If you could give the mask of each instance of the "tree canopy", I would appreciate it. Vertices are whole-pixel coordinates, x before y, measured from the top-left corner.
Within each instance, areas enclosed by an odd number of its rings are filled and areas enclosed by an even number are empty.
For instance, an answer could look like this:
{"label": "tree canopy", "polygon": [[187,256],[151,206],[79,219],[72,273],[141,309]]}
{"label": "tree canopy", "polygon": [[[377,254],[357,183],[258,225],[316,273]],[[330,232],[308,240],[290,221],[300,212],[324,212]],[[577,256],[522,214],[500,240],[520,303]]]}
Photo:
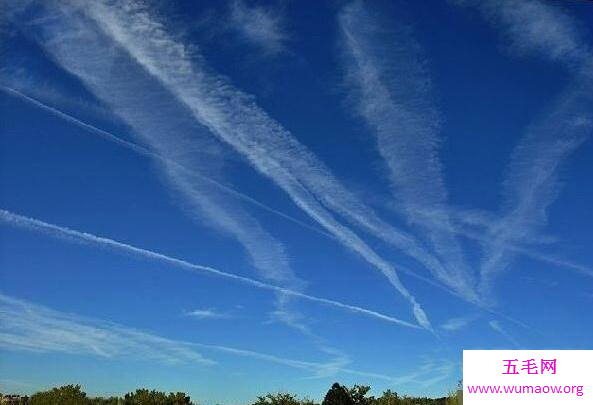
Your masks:
{"label": "tree canopy", "polygon": [[[1,403],[20,405],[194,405],[189,396],[182,392],[170,393],[146,389],[140,389],[126,394],[122,397],[88,397],[79,385],[67,385],[36,393],[30,397],[5,397],[0,394]],[[400,396],[395,391],[387,390],[380,397],[369,396],[371,387],[363,385],[345,386],[335,382],[325,395],[321,405],[462,405],[462,386],[460,381],[458,389],[452,392],[450,397],[436,398]],[[310,399],[301,399],[291,393],[270,393],[259,397],[250,405],[319,405]]]}

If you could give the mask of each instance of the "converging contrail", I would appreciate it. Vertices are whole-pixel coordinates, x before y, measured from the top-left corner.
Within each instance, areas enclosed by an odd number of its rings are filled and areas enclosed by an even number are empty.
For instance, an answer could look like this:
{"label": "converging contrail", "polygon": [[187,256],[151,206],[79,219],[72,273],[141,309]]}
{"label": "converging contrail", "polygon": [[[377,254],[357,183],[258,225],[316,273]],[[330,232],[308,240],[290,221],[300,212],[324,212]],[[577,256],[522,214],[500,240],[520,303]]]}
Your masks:
{"label": "converging contrail", "polygon": [[13,96],[37,107],[45,111],[100,137],[143,156],[155,159],[159,161],[173,166],[191,175],[201,179],[236,198],[249,203],[261,209],[271,213],[300,226],[331,239],[335,239],[334,236],[320,229],[283,212],[269,206],[235,189],[212,178],[186,168],[178,163],[164,157],[144,147],[121,138],[111,133],[81,120],[54,107],[46,104],[36,99],[13,88],[5,86],[0,84],[0,89]]}
{"label": "converging contrail", "polygon": [[0,209],[0,221],[8,225],[20,228],[40,232],[61,239],[79,242],[112,249],[121,252],[148,259],[164,262],[185,270],[201,274],[210,274],[229,279],[258,288],[281,293],[290,296],[339,308],[410,328],[423,329],[419,326],[375,311],[329,299],[310,295],[246,277],[223,271],[207,266],[195,264],[187,261],[169,256],[153,251],[137,247],[111,239],[44,222],[36,219],[20,215]]}
{"label": "converging contrail", "polygon": [[[145,157],[152,158],[175,167],[201,179],[211,184],[230,195],[247,202],[259,208],[283,218],[304,228],[333,240],[337,240],[335,236],[267,205],[235,189],[216,180],[195,171],[191,171],[178,163],[165,158],[150,150],[133,142],[128,141],[117,136],[112,133],[90,124],[52,106],[42,102],[33,97],[15,89],[0,84],[0,90],[19,99],[37,107],[53,115],[117,145],[127,149]],[[423,276],[405,267],[400,266],[399,270],[404,273],[434,287],[444,291],[463,300],[466,300],[460,294],[439,282]]]}

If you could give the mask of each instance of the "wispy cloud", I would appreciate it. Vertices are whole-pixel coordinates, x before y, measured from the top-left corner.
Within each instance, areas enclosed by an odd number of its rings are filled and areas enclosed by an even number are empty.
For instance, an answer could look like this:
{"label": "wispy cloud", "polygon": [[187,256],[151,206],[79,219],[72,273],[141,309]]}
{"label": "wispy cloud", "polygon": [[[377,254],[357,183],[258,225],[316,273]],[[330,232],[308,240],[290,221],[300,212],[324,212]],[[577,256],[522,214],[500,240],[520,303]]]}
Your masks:
{"label": "wispy cloud", "polygon": [[[354,1],[343,8],[339,18],[342,39],[343,59],[348,84],[356,110],[366,122],[376,138],[378,150],[387,167],[393,190],[393,194],[409,222],[419,227],[422,233],[426,235],[444,263],[444,267],[429,266],[435,277],[471,301],[477,301],[472,274],[467,269],[461,248],[452,231],[446,209],[447,193],[438,154],[440,117],[432,102],[430,78],[425,67],[425,58],[419,45],[414,39],[409,28],[395,20],[383,25],[363,1]],[[415,220],[417,210],[430,211],[439,216],[441,229]]]}
{"label": "wispy cloud", "polygon": [[91,29],[82,20],[74,18],[62,24],[61,15],[50,13],[48,18],[57,23],[44,25],[45,40],[43,45],[63,67],[78,76],[86,86],[118,116],[133,129],[133,133],[164,159],[157,161],[167,185],[180,195],[187,212],[197,221],[208,225],[217,232],[230,236],[244,248],[252,265],[264,278],[300,289],[305,284],[298,279],[291,268],[285,246],[264,229],[257,219],[239,205],[235,199],[230,200],[209,182],[202,181],[191,173],[200,173],[220,181],[221,171],[225,164],[223,146],[209,134],[208,130],[196,122],[189,111],[138,66],[126,61],[127,56],[116,49],[110,49],[106,37],[97,30]]}
{"label": "wispy cloud", "polygon": [[330,360],[326,361],[324,367],[315,371],[313,375],[304,379],[312,379],[325,378],[334,375],[351,363],[350,357],[342,351],[335,347],[328,344],[325,340],[312,330],[311,325],[311,319],[306,316],[293,307],[294,297],[284,294],[276,294],[276,309],[270,313],[270,323],[276,322],[284,325],[296,331],[312,342],[319,351],[325,355],[331,356]]}
{"label": "wispy cloud", "polygon": [[280,8],[269,5],[263,6],[264,5],[250,4],[244,0],[234,0],[230,2],[229,23],[231,28],[245,41],[261,49],[266,55],[273,56],[285,50],[285,48],[288,37],[285,27],[285,22]]}
{"label": "wispy cloud", "polygon": [[[224,78],[213,73],[182,43],[166,32],[162,23],[155,21],[145,5],[137,2],[124,4],[116,9],[101,2],[92,2],[79,10],[93,19],[102,30],[120,46],[124,48],[135,61],[157,79],[189,109],[197,120],[221,140],[231,146],[259,171],[291,196],[293,201],[345,245],[383,273],[396,290],[410,302],[415,318],[423,327],[430,328],[428,318],[415,298],[402,284],[393,266],[379,256],[352,230],[336,220],[329,208],[373,233],[389,239],[400,248],[420,261],[439,265],[432,256],[410,238],[381,221],[350,192],[337,181],[322,162],[288,132],[255,104],[250,96],[236,89]],[[63,66],[71,72],[77,66]],[[60,41],[54,39],[53,44],[59,46]],[[93,76],[86,73],[87,78],[93,81]],[[86,72],[78,71],[77,73],[84,76]]]}
{"label": "wispy cloud", "polygon": [[[427,225],[434,227],[441,227],[445,230],[454,232],[465,238],[485,244],[492,242],[492,235],[499,230],[501,217],[493,213],[476,210],[459,210],[448,208],[448,217],[452,220],[447,224],[441,224],[439,219],[434,216],[434,212],[416,211],[416,221],[425,221]],[[593,277],[593,269],[587,266],[553,254],[549,253],[550,247],[558,239],[540,232],[522,232],[507,235],[508,239],[499,242],[504,244],[504,248],[516,254],[558,267],[568,269],[585,276]]]}
{"label": "wispy cloud", "polygon": [[460,330],[466,327],[477,319],[479,317],[475,316],[469,316],[453,318],[447,320],[447,321],[440,325],[440,328],[447,331],[455,331]]}
{"label": "wispy cloud", "polygon": [[214,308],[206,308],[204,309],[195,309],[184,312],[184,315],[190,317],[198,319],[228,319],[233,317],[228,313],[222,312]]}
{"label": "wispy cloud", "polygon": [[152,251],[144,249],[103,237],[62,227],[31,218],[12,213],[4,210],[0,210],[0,222],[15,227],[41,233],[64,240],[86,244],[97,247],[104,248],[146,259],[160,261],[181,269],[201,274],[208,274],[228,279],[254,287],[318,303],[403,326],[414,328],[419,328],[417,325],[389,316],[379,312],[329,299],[310,295],[250,278],[226,272],[207,266],[200,265]]}
{"label": "wispy cloud", "polygon": [[221,192],[273,215],[288,221],[305,229],[329,238],[333,238],[333,236],[317,227],[292,216],[246,194],[229,185],[204,174],[199,172],[192,172],[190,169],[183,166],[178,162],[167,159],[153,151],[133,142],[128,141],[117,135],[111,132],[104,130],[93,125],[40,100],[13,88],[0,85],[0,89],[6,93],[43,110],[55,116],[81,128],[88,132],[142,156],[161,162],[166,165],[176,166],[177,169],[185,172],[187,176],[193,176],[217,189]]}
{"label": "wispy cloud", "polygon": [[538,232],[547,221],[547,209],[557,197],[559,190],[558,175],[561,165],[587,138],[593,129],[593,111],[591,107],[593,100],[593,81],[578,81],[562,98],[552,112],[542,121],[532,126],[527,134],[513,152],[504,186],[506,200],[505,205],[506,212],[499,225],[491,234],[492,238],[485,246],[486,255],[481,268],[482,277],[481,288],[483,292],[488,293],[495,275],[509,266],[514,256],[506,247],[509,239],[515,239]]}
{"label": "wispy cloud", "polygon": [[11,88],[20,93],[26,93],[46,104],[51,104],[57,106],[63,111],[76,111],[86,116],[103,120],[110,120],[112,115],[109,109],[97,102],[90,101],[82,97],[73,95],[70,91],[56,86],[55,83],[39,79],[41,74],[34,71],[30,71],[29,66],[26,68],[10,66],[10,62],[5,62],[6,68],[0,68],[0,85],[3,88]]}
{"label": "wispy cloud", "polygon": [[532,124],[523,138],[513,151],[503,186],[504,208],[502,217],[490,231],[488,243],[484,243],[485,257],[481,265],[480,289],[485,296],[490,295],[493,282],[497,275],[511,265],[515,255],[507,246],[511,241],[535,237],[547,221],[547,210],[559,193],[558,175],[563,163],[584,143],[593,130],[593,55],[576,28],[576,24],[560,8],[535,0],[522,1],[508,0],[495,0],[483,2],[462,1],[461,4],[472,4],[479,8],[496,27],[500,29],[516,48],[538,54],[549,60],[571,67],[571,80],[568,87],[541,119]]}
{"label": "wispy cloud", "polygon": [[590,45],[586,44],[577,24],[555,4],[538,0],[450,0],[452,3],[477,7],[492,23],[501,29],[511,48],[519,53],[528,54],[536,54],[553,61],[568,65],[580,66],[584,62],[590,58]]}
{"label": "wispy cloud", "polygon": [[204,365],[214,365],[214,361],[203,356],[189,345],[133,329],[105,322],[99,322],[59,312],[37,305],[0,294],[0,346],[6,349],[42,352],[60,352],[72,354],[87,354],[110,358],[130,357],[146,360],[151,360],[169,363],[196,363]]}
{"label": "wispy cloud", "polygon": [[46,307],[5,295],[0,293],[0,347],[11,350],[42,352],[58,352],[76,355],[92,355],[114,359],[131,357],[145,360],[162,362],[166,364],[194,363],[204,366],[214,365],[216,362],[203,356],[197,350],[230,354],[235,356],[251,358],[292,368],[319,373],[325,373],[329,370],[334,374],[342,373],[375,378],[391,381],[392,377],[385,375],[346,368],[344,362],[337,363],[334,357],[327,362],[315,362],[291,359],[255,351],[220,345],[172,340],[117,324],[60,312]]}
{"label": "wispy cloud", "polygon": [[499,334],[516,348],[520,348],[521,346],[516,339],[503,328],[499,321],[493,320],[488,322],[490,323],[489,324],[490,328]]}
{"label": "wispy cloud", "polygon": [[[189,176],[195,177],[200,181],[205,182],[230,196],[276,216],[317,234],[335,240],[334,236],[313,225],[307,223],[286,213],[268,205],[226,184],[198,172],[192,172],[187,168],[174,161],[166,159],[152,151],[138,144],[128,141],[110,132],[106,131],[52,106],[44,103],[39,100],[12,88],[0,85],[0,89],[6,93],[43,110],[59,118],[64,120],[106,140],[140,155],[174,166],[183,171]],[[463,299],[464,297],[439,282],[421,275],[407,267],[399,266],[398,270],[427,284]],[[554,261],[556,265],[569,267],[586,274],[593,275],[593,271],[584,266],[551,257],[545,257],[526,250],[525,254],[530,255],[545,261]],[[449,211],[458,222],[469,223],[488,221],[484,219],[478,219],[472,220],[468,217],[469,213],[465,211],[461,213],[451,210]],[[472,233],[455,227],[455,231],[465,236],[478,240],[484,240],[485,235]],[[484,213],[478,213],[470,217],[490,218],[492,217]],[[417,211],[417,220],[421,221],[421,216],[430,215],[422,211]],[[429,221],[432,226],[439,226],[439,222],[434,218]],[[512,249],[522,251],[520,247],[508,246]]]}
{"label": "wispy cloud", "polygon": [[396,385],[404,385],[417,384],[425,388],[433,385],[443,380],[451,377],[458,367],[453,361],[446,359],[429,358],[428,356],[424,356],[420,366],[404,375],[395,378],[392,382]]}

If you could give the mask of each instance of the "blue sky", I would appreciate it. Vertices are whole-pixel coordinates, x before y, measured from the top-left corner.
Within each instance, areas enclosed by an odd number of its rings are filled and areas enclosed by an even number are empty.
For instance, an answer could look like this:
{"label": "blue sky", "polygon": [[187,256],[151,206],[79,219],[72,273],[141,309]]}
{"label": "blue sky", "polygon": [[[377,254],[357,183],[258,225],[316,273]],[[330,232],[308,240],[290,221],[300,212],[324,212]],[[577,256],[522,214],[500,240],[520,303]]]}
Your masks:
{"label": "blue sky", "polygon": [[319,400],[332,382],[370,384],[375,395],[388,388],[404,394],[445,395],[461,376],[462,349],[591,349],[593,288],[592,226],[593,183],[593,55],[590,42],[593,10],[588,3],[501,0],[432,2],[397,1],[257,2],[37,1],[8,1],[2,26],[1,123],[0,389],[27,392],[76,381],[91,394],[119,394],[142,386],[187,392],[202,403],[244,403],[267,391],[287,390]]}

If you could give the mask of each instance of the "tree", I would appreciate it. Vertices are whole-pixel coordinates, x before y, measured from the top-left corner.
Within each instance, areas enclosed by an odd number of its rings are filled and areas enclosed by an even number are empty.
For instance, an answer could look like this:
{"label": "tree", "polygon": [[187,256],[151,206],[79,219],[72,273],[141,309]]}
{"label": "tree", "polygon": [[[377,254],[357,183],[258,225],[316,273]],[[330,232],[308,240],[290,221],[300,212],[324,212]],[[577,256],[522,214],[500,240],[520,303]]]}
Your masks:
{"label": "tree", "polygon": [[86,393],[81,390],[80,385],[66,385],[61,387],[52,389],[48,391],[38,392],[31,397],[29,403],[32,405],[84,405],[89,403],[89,399],[87,398]]}
{"label": "tree", "polygon": [[457,389],[450,393],[449,397],[447,399],[446,404],[449,405],[462,405],[463,403],[463,384],[462,379],[458,381]]}
{"label": "tree", "polygon": [[275,394],[268,394],[264,396],[259,396],[256,402],[252,405],[302,405],[304,401],[300,401],[295,395],[286,393],[277,393]]}
{"label": "tree", "polygon": [[190,398],[183,393],[169,393],[168,395],[163,392],[156,391],[156,390],[139,389],[132,393],[126,394],[123,399],[123,405],[192,405]]}
{"label": "tree", "polygon": [[94,397],[96,398],[91,398],[88,400],[88,404],[91,405],[121,405],[123,404],[123,400],[121,398],[117,397],[111,397],[107,398],[99,397]]}
{"label": "tree", "polygon": [[371,396],[370,398],[365,395],[371,390],[370,386],[364,386],[354,385],[353,387],[348,389],[348,393],[350,397],[355,405],[371,405],[375,403],[375,398]]}
{"label": "tree", "polygon": [[388,389],[388,390],[384,391],[381,397],[377,398],[376,400],[376,404],[379,405],[400,405],[401,403],[398,394]]}
{"label": "tree", "polygon": [[334,383],[325,396],[322,405],[355,405],[355,404],[348,390],[343,386],[337,383]]}

